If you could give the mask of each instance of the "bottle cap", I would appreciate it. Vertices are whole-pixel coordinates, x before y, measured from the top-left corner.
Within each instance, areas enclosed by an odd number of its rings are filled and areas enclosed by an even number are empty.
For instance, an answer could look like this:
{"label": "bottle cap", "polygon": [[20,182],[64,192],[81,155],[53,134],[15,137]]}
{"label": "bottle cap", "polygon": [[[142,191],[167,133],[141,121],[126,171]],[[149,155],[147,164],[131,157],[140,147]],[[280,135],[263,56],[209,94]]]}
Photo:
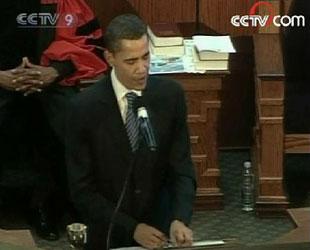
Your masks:
{"label": "bottle cap", "polygon": [[251,168],[251,162],[249,161],[245,161],[244,164],[243,164],[245,168]]}

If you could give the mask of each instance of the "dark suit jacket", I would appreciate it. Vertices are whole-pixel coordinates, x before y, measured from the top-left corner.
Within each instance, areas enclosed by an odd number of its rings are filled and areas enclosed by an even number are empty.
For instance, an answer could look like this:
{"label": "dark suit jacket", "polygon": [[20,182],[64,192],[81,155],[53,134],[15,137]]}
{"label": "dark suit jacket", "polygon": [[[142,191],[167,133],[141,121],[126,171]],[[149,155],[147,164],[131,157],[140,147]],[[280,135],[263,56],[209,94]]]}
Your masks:
{"label": "dark suit jacket", "polygon": [[[104,249],[108,224],[120,194],[129,166],[134,158],[130,148],[129,142],[112,86],[110,77],[106,77],[96,84],[80,94],[73,100],[68,117],[67,148],[67,156],[69,183],[74,203],[89,226],[89,241],[90,249]],[[161,198],[162,187],[167,186],[172,200],[170,208],[171,219],[179,219],[188,225],[190,221],[196,186],[195,175],[191,158],[184,93],[181,87],[174,81],[162,78],[150,76],[146,88],[143,92],[150,119],[158,145],[158,150],[154,153],[149,151],[143,143],[137,156],[126,194],[121,207],[121,211],[116,217],[112,240],[112,247],[131,245],[133,241],[133,233],[137,224],[145,222],[161,229],[155,214],[158,208],[158,203]]]}

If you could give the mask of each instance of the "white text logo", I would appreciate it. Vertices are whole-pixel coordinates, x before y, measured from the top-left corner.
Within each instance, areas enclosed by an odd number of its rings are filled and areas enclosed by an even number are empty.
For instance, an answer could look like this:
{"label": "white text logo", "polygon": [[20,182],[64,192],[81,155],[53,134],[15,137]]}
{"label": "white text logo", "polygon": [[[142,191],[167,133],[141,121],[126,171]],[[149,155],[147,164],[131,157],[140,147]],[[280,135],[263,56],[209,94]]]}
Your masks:
{"label": "white text logo", "polygon": [[[242,16],[238,15],[236,15],[231,18],[231,23],[236,27],[264,27],[269,25],[268,21],[270,17],[269,15],[262,16],[256,15],[246,15]],[[305,17],[300,15],[301,16],[289,16],[285,15],[283,16],[277,15],[271,18],[272,22],[276,27],[282,27],[280,26],[286,27],[290,26],[303,27],[305,26]]]}
{"label": "white text logo", "polygon": [[[259,1],[254,4],[249,11],[249,15],[236,15],[231,17],[231,24],[236,27],[264,27],[268,26],[272,24],[277,27],[289,27],[287,26],[296,27],[305,27],[306,23],[305,22],[305,17],[301,15],[296,15],[292,16],[284,15],[282,16],[273,14],[275,13],[274,6],[270,3],[265,1]],[[267,9],[268,15],[261,16],[256,14],[257,10],[261,6]]]}
{"label": "white text logo", "polygon": [[58,27],[71,27],[77,23],[77,19],[76,15],[68,14],[62,14],[54,13],[56,14],[46,13],[32,13],[28,14],[26,13],[22,13],[17,16],[16,20],[20,28],[21,27],[55,27],[56,23]]}

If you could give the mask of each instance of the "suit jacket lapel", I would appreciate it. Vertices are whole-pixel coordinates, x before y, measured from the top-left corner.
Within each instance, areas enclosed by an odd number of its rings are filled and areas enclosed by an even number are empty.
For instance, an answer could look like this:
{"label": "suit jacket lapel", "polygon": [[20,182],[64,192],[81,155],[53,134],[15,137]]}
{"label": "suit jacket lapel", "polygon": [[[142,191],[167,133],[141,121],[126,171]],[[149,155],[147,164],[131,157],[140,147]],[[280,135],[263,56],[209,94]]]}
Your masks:
{"label": "suit jacket lapel", "polygon": [[104,110],[105,114],[104,113],[103,117],[109,118],[103,121],[105,129],[107,134],[108,133],[111,137],[112,142],[115,144],[115,150],[120,150],[120,155],[127,163],[131,154],[131,149],[130,145],[125,126],[124,126],[123,122],[117,101],[112,85],[110,77],[106,77],[105,81],[103,83],[101,103],[105,106],[103,110]]}

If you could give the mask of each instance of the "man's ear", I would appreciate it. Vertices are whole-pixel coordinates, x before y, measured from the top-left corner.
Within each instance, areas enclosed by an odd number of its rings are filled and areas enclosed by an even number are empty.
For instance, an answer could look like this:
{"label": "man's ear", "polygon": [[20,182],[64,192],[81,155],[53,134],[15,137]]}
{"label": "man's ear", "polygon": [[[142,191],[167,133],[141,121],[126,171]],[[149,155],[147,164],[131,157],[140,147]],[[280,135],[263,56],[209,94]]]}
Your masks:
{"label": "man's ear", "polygon": [[107,50],[104,51],[104,56],[106,60],[111,67],[113,67],[114,63],[114,54],[111,52]]}

